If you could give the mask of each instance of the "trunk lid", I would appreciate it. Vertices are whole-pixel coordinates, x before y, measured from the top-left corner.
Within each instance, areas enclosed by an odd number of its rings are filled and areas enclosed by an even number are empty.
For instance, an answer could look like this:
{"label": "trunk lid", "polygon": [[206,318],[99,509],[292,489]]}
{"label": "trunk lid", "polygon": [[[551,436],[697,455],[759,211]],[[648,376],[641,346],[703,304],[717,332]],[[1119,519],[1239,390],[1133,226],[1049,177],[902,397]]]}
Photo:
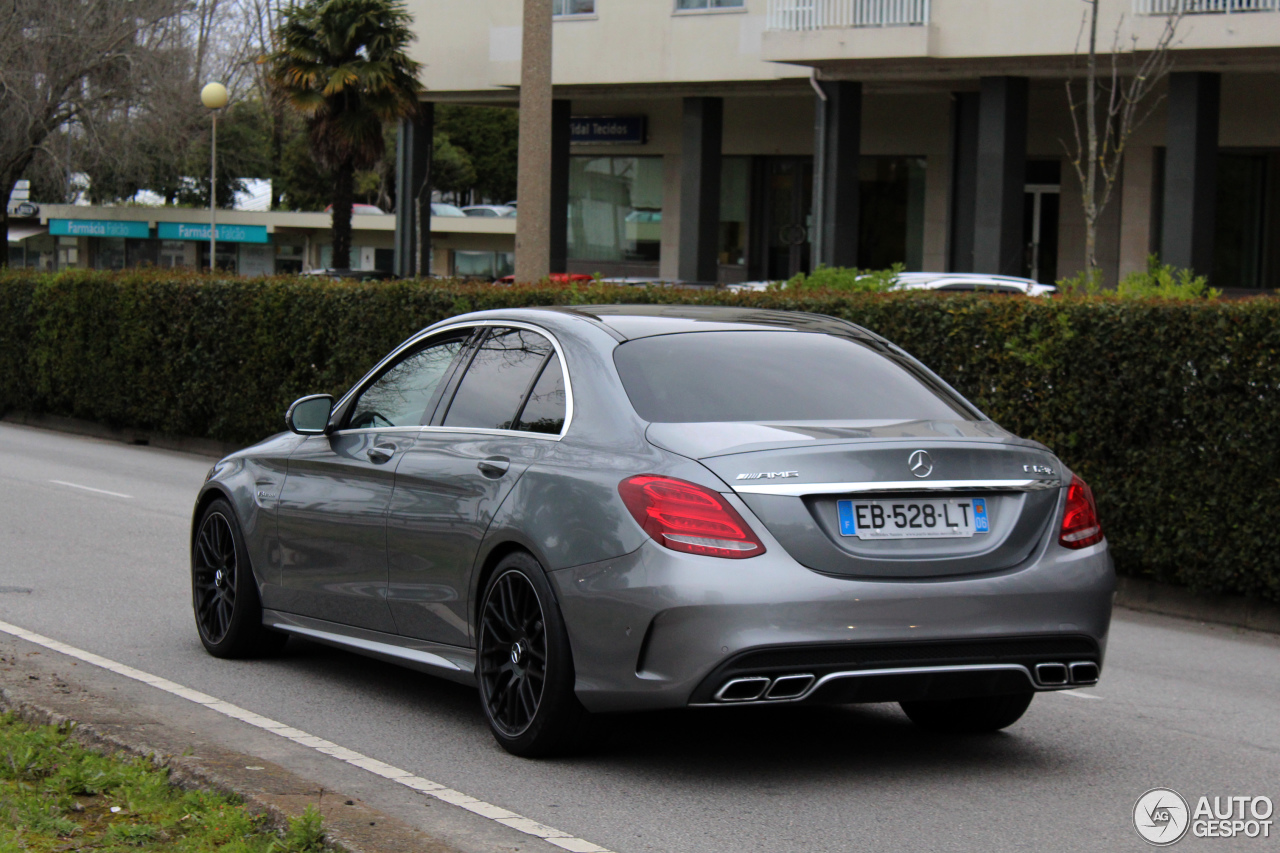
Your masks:
{"label": "trunk lid", "polygon": [[[733,489],[791,556],[807,567],[824,573],[872,578],[925,578],[998,572],[1022,564],[1043,540],[1057,512],[1062,482],[1062,465],[1044,446],[1015,437],[991,422],[955,421],[799,423],[652,424],[647,435],[656,446],[699,460]],[[977,499],[984,503],[990,531],[943,538],[865,539],[842,533],[839,502],[949,500],[963,506]]]}

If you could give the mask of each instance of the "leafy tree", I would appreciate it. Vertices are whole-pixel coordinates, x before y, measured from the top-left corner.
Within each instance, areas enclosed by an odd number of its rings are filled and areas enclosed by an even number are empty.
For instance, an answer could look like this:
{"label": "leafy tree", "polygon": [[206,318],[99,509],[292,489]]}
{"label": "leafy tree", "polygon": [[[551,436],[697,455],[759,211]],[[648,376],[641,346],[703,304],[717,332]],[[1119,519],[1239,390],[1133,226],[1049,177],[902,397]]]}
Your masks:
{"label": "leafy tree", "polygon": [[[433,175],[433,183],[442,190],[456,192],[473,189],[480,198],[495,203],[502,203],[516,198],[517,184],[517,159],[519,128],[518,111],[509,108],[450,105],[439,105],[437,109],[436,131],[444,134],[452,145],[466,154],[476,176],[466,185],[444,190],[445,185]],[[443,166],[447,175],[449,167],[437,159],[436,164]]]}
{"label": "leafy tree", "polygon": [[270,56],[270,75],[294,109],[306,117],[312,153],[321,165],[333,171],[333,265],[341,269],[350,266],[351,220],[356,170],[371,168],[386,155],[384,124],[415,114],[422,87],[416,77],[419,67],[404,51],[414,37],[410,28],[411,17],[399,0],[310,0],[286,9],[276,34],[277,48]]}
{"label": "leafy tree", "polygon": [[447,134],[437,132],[434,136],[431,179],[434,188],[441,192],[456,196],[473,188],[477,181],[477,171],[467,151],[453,144]]}

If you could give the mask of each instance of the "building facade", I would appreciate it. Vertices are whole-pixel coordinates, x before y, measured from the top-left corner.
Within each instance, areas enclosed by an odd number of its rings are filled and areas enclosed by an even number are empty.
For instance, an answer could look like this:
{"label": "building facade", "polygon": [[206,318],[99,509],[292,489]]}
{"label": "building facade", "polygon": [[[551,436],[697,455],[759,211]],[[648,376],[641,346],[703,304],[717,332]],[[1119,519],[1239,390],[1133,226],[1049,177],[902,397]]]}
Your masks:
{"label": "building facade", "polygon": [[[553,226],[563,214],[567,229],[553,229],[552,263],[564,271],[725,282],[784,278],[819,264],[1020,274],[1051,282],[1083,267],[1085,226],[1065,83],[1082,77],[1085,4],[1075,0],[555,0],[553,81],[555,88]],[[1099,45],[1121,44],[1120,72],[1156,44],[1170,12],[1183,11],[1172,51],[1173,72],[1142,106],[1152,113],[1129,142],[1121,172],[1099,225],[1098,259],[1108,282],[1145,266],[1149,253],[1210,276],[1216,287],[1255,289],[1280,287],[1276,207],[1280,195],[1280,3],[1275,0],[1100,0]],[[427,103],[519,104],[522,0],[408,0],[416,21]],[[427,108],[401,150],[402,193],[411,198],[429,190],[428,155],[432,110]],[[405,219],[397,251],[407,261],[414,223]]]}
{"label": "building facade", "polygon": [[[170,207],[54,205],[24,204],[11,210],[8,251],[10,267],[52,271],[75,268],[114,269],[145,266],[209,268],[210,230],[208,210]],[[332,267],[331,216],[327,213],[315,213],[221,210],[217,211],[217,267],[246,277],[296,273]],[[492,279],[513,271],[515,219],[457,217],[432,217],[429,228],[430,271],[437,275]],[[392,271],[395,257],[396,217],[391,214],[360,214],[353,216],[352,269]]]}

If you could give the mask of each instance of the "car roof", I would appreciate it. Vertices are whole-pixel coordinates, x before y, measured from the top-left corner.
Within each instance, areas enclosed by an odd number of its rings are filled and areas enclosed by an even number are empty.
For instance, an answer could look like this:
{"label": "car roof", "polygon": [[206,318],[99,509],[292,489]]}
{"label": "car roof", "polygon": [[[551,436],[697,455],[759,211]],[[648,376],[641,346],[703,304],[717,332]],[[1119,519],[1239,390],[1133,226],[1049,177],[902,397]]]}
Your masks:
{"label": "car roof", "polygon": [[1033,279],[1005,275],[978,273],[913,272],[904,272],[897,275],[896,280],[903,283],[921,283],[943,281],[962,283],[985,283],[1010,284],[1022,287],[1039,284]]}
{"label": "car roof", "polygon": [[603,325],[627,340],[669,334],[712,331],[805,331],[856,337],[868,341],[884,341],[878,335],[848,322],[824,315],[722,306],[655,305],[613,305],[551,307],[531,310],[553,311],[581,316]]}

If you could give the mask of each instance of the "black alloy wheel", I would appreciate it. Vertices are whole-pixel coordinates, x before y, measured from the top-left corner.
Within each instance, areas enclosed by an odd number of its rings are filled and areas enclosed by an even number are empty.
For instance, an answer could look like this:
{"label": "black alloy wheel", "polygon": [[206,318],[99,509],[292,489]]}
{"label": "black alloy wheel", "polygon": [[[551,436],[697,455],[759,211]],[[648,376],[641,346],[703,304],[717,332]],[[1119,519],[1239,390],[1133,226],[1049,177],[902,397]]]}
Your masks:
{"label": "black alloy wheel", "polygon": [[547,648],[545,620],[537,594],[528,578],[513,569],[502,574],[491,587],[482,618],[483,652],[480,658],[480,675],[485,683],[485,699],[492,722],[505,735],[515,738],[526,732],[536,716],[541,703],[546,680]]}
{"label": "black alloy wheel", "polygon": [[230,629],[235,605],[238,569],[236,545],[230,522],[222,512],[210,512],[206,516],[197,535],[193,557],[193,582],[194,604],[197,622],[202,638],[208,643],[216,645],[224,641]]}
{"label": "black alloy wheel", "polygon": [[267,629],[262,625],[262,609],[255,577],[235,514],[227,500],[217,499],[210,503],[201,517],[192,546],[192,578],[193,608],[199,636],[207,651],[216,657],[237,658],[264,656],[278,652],[287,642],[287,635]]}
{"label": "black alloy wheel", "polygon": [[542,567],[530,554],[517,551],[501,560],[487,583],[478,618],[477,672],[482,706],[495,738],[506,751],[525,757],[539,757],[566,752],[585,743],[592,719],[574,695],[574,671],[567,631]]}

